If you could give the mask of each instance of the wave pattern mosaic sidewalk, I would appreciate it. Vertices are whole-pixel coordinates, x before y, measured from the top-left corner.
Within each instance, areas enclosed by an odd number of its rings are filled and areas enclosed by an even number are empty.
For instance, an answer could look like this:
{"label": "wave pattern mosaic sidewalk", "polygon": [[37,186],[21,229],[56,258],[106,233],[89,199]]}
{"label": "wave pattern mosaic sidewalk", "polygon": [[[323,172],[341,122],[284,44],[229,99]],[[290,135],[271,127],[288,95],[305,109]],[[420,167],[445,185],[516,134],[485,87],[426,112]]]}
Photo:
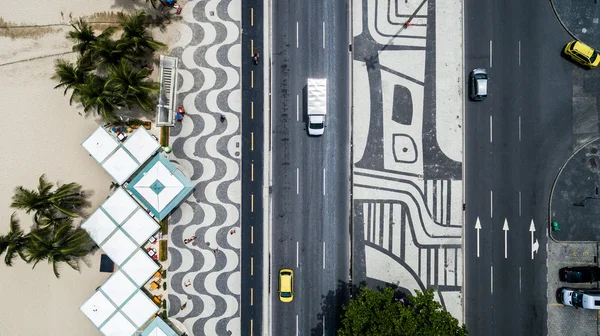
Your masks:
{"label": "wave pattern mosaic sidewalk", "polygon": [[177,104],[184,106],[186,111],[184,119],[171,129],[171,142],[173,150],[170,158],[190,179],[195,186],[194,192],[170,218],[168,283],[170,287],[169,296],[169,317],[182,323],[190,335],[240,335],[240,248],[241,244],[240,209],[241,91],[240,87],[241,43],[241,4],[239,0],[219,1],[191,1],[185,4],[182,14],[185,25],[181,25],[181,36],[171,55],[180,58]]}
{"label": "wave pattern mosaic sidewalk", "polygon": [[[392,284],[411,292],[433,288],[437,299],[455,317],[462,321],[462,190],[462,104],[463,100],[462,49],[462,4],[460,0],[390,2],[374,0],[353,1],[354,58],[353,63],[353,121],[361,123],[361,127],[353,127],[353,161],[354,273],[354,283],[364,282],[373,288],[387,284]],[[411,24],[404,25],[411,18]]]}

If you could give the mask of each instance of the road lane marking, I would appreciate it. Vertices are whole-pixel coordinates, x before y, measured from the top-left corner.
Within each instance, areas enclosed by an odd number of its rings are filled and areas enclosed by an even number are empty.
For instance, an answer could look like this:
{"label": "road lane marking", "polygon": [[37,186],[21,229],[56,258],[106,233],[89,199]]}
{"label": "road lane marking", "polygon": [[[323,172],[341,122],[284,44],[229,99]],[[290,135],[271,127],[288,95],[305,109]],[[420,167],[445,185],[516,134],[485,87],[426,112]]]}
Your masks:
{"label": "road lane marking", "polygon": [[493,191],[490,191],[490,217],[493,218]]}
{"label": "road lane marking", "polygon": [[251,270],[250,268],[251,272],[250,271],[252,277],[254,274],[254,261],[252,256],[251,259],[251,263],[250,261]]}
{"label": "road lane marking", "polygon": [[480,234],[481,224],[479,218],[480,217],[477,217],[475,227],[477,234],[477,254],[478,259],[480,255]]}
{"label": "road lane marking", "polygon": [[253,288],[250,288],[250,305],[253,306]]}
{"label": "road lane marking", "polygon": [[522,195],[520,190],[519,192],[519,216],[521,216],[522,204]]}
{"label": "road lane marking", "polygon": [[299,24],[300,23],[296,22],[296,38],[297,40],[296,47],[299,48]]}
{"label": "road lane marking", "polygon": [[492,115],[490,115],[490,143],[494,142],[493,141],[493,122],[492,118],[493,119]]}
{"label": "road lane marking", "polygon": [[297,240],[296,247],[296,268],[300,267],[299,266],[299,243]]}
{"label": "road lane marking", "polygon": [[509,230],[509,228],[508,223],[506,217],[505,220],[502,230],[504,231],[504,250],[505,260],[507,257],[507,233]]}
{"label": "road lane marking", "polygon": [[251,212],[254,212],[254,196],[255,195],[251,194]]}
{"label": "road lane marking", "polygon": [[521,267],[519,267],[519,291],[521,294],[522,286],[522,282]]}
{"label": "road lane marking", "polygon": [[518,44],[518,65],[521,66],[521,42],[519,39]]}
{"label": "road lane marking", "polygon": [[323,242],[323,269],[325,269],[325,242]]}
{"label": "road lane marking", "polygon": [[251,10],[251,26],[254,26],[254,10],[253,8],[249,9]]}
{"label": "road lane marking", "polygon": [[254,119],[254,103],[252,100],[251,105],[251,119]]}
{"label": "road lane marking", "polygon": [[490,276],[491,284],[491,294],[493,294],[493,265],[490,266],[491,270]]}
{"label": "road lane marking", "polygon": [[518,131],[519,139],[519,143],[521,140],[521,116],[518,117],[519,126],[518,124],[519,128],[519,133]]}
{"label": "road lane marking", "polygon": [[251,74],[251,88],[253,88],[254,78],[254,72],[252,69]]}
{"label": "road lane marking", "polygon": [[254,236],[254,229],[252,225],[251,228],[251,239],[250,243],[253,244]]}
{"label": "road lane marking", "polygon": [[492,40],[490,40],[489,47],[490,60],[489,61],[489,67],[492,68],[493,61],[492,44]]}
{"label": "road lane marking", "polygon": [[323,172],[323,195],[325,195],[326,191],[326,171],[324,167]]}
{"label": "road lane marking", "polygon": [[252,38],[251,40],[251,49],[250,47],[251,51],[251,55],[249,56],[253,57],[254,55],[254,42]]}
{"label": "road lane marking", "polygon": [[296,315],[296,335],[300,334],[299,333],[298,322],[298,315]]}
{"label": "road lane marking", "polygon": [[297,95],[296,103],[298,104],[296,104],[297,110],[297,121],[299,121],[299,95]]}
{"label": "road lane marking", "polygon": [[254,148],[254,134],[255,133],[251,132],[251,149],[253,152]]}
{"label": "road lane marking", "polygon": [[323,331],[322,335],[326,335],[325,330],[325,319],[324,317],[322,323],[323,321]]}
{"label": "road lane marking", "polygon": [[296,178],[297,190],[297,194],[299,194],[299,168],[297,168],[296,171]]}
{"label": "road lane marking", "polygon": [[253,319],[250,319],[250,335],[252,336],[253,334]]}
{"label": "road lane marking", "polygon": [[325,50],[325,22],[323,22],[323,47]]}
{"label": "road lane marking", "polygon": [[254,181],[254,167],[252,162],[251,165],[251,181]]}

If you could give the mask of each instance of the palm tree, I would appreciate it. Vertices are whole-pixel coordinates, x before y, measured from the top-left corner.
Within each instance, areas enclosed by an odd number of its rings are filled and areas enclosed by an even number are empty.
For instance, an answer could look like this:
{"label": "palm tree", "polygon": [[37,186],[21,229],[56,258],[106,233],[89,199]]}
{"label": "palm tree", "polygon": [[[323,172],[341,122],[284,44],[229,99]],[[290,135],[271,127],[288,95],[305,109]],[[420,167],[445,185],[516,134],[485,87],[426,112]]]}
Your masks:
{"label": "palm tree", "polygon": [[130,49],[131,49],[127,41],[121,39],[119,40],[114,40],[109,37],[98,38],[98,39],[92,43],[91,48],[93,55],[94,62],[99,68],[106,66],[115,65],[119,63],[121,59],[125,59],[131,62],[135,62],[138,58],[137,55],[133,54]]}
{"label": "palm tree", "polygon": [[125,60],[121,60],[118,65],[110,67],[108,79],[106,85],[108,85],[115,91],[118,96],[124,97],[128,106],[135,104],[139,105],[144,111],[151,111],[154,107],[153,97],[158,91],[159,87],[158,83],[147,80],[151,72],[145,68],[138,69]]}
{"label": "palm tree", "polygon": [[20,226],[19,221],[14,212],[10,219],[10,230],[8,234],[0,237],[0,256],[2,253],[6,253],[4,261],[7,266],[12,266],[12,262],[18,254],[23,260],[27,261],[27,258],[24,252],[25,247],[28,241],[28,235],[24,234]]}
{"label": "palm tree", "polygon": [[47,227],[30,232],[29,242],[25,248],[24,253],[27,258],[28,262],[33,262],[33,269],[41,261],[47,261],[52,264],[54,273],[57,278],[60,276],[59,271],[59,266],[64,262],[73,269],[79,271],[79,261],[83,259],[94,249],[95,245],[89,236],[87,232],[80,227],[74,228],[71,219],[67,218],[61,224],[56,227]]}
{"label": "palm tree", "polygon": [[52,191],[54,185],[46,180],[45,175],[41,175],[39,179],[37,190],[29,190],[21,186],[16,187],[12,200],[11,207],[25,211],[26,213],[35,212],[36,220],[42,217],[54,218],[58,215],[62,215],[70,217],[74,217],[78,216],[78,210],[87,205],[87,202],[83,194],[81,185],[74,182],[58,186],[56,190]]}
{"label": "palm tree", "polygon": [[154,40],[147,28],[148,24],[148,15],[143,11],[141,11],[131,16],[121,13],[123,12],[118,13],[120,24],[123,29],[121,40],[138,58],[143,58],[146,54],[165,47],[165,44]]}
{"label": "palm tree", "polygon": [[91,69],[90,67],[83,65],[75,65],[63,59],[58,59],[55,64],[55,73],[52,77],[52,79],[58,80],[60,83],[53,88],[59,88],[64,87],[64,95],[66,95],[68,90],[72,89],[73,91],[70,98],[70,104],[72,104],[78,87],[85,82],[85,79]]}
{"label": "palm tree", "polygon": [[82,19],[79,19],[75,24],[71,24],[74,30],[68,33],[68,38],[72,39],[75,43],[72,48],[72,50],[78,52],[82,56],[88,52],[89,52],[91,44],[96,40],[96,37],[92,27]]}
{"label": "palm tree", "polygon": [[84,112],[88,112],[93,109],[99,115],[108,123],[113,122],[117,119],[115,113],[116,110],[124,105],[126,98],[118,95],[106,84],[106,79],[92,74],[90,74],[86,79],[85,83],[78,87],[77,97],[84,107]]}

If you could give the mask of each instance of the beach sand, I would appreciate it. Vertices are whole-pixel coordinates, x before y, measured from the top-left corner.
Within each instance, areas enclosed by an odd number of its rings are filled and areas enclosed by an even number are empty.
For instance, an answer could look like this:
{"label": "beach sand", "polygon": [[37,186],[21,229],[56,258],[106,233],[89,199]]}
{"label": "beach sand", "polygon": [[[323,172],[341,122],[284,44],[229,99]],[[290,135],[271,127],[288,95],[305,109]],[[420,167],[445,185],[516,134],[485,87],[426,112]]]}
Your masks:
{"label": "beach sand", "polygon": [[[90,214],[110,193],[109,187],[112,180],[96,161],[89,156],[81,144],[101,123],[92,115],[82,117],[83,109],[77,103],[70,107],[68,96],[63,96],[63,91],[52,88],[57,84],[52,78],[54,61],[60,57],[75,61],[75,54],[69,53],[72,44],[64,38],[69,27],[56,26],[53,31],[36,39],[0,37],[0,79],[0,108],[3,117],[0,135],[0,140],[3,145],[3,159],[0,164],[0,234],[6,234],[9,229],[9,219],[13,210],[9,207],[15,186],[22,185],[27,188],[35,188],[40,175],[45,174],[50,182],[78,182],[86,190],[92,190]],[[110,275],[99,271],[100,252],[90,256],[91,266],[82,265],[80,274],[68,267],[62,267],[61,278],[56,279],[49,264],[38,264],[35,269],[19,260],[15,260],[13,268],[0,263],[0,293],[3,301],[0,307],[0,336],[58,335],[65,336],[102,335],[79,309],[79,308]],[[51,24],[68,22],[70,13],[72,17],[85,16],[104,11],[129,11],[149,6],[142,0],[25,0],[18,2],[0,1],[1,18],[5,21],[23,24]],[[18,213],[23,228],[27,231],[31,225],[31,216],[23,213]],[[68,53],[62,56],[44,57],[42,56]]]}

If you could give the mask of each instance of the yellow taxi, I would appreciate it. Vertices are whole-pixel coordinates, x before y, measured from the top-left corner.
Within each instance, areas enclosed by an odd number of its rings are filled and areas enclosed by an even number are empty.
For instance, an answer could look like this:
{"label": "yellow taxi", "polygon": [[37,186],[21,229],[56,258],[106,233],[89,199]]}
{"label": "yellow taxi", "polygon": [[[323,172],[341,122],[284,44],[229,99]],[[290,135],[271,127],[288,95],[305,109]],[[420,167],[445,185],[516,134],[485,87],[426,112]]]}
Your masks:
{"label": "yellow taxi", "polygon": [[579,41],[574,40],[570,42],[565,46],[564,51],[565,54],[575,61],[585,66],[592,68],[597,67],[600,63],[600,57],[596,51],[592,48],[585,44]]}
{"label": "yellow taxi", "polygon": [[279,297],[280,301],[285,302],[292,302],[294,294],[293,291],[293,271],[289,269],[282,269],[279,273]]}

